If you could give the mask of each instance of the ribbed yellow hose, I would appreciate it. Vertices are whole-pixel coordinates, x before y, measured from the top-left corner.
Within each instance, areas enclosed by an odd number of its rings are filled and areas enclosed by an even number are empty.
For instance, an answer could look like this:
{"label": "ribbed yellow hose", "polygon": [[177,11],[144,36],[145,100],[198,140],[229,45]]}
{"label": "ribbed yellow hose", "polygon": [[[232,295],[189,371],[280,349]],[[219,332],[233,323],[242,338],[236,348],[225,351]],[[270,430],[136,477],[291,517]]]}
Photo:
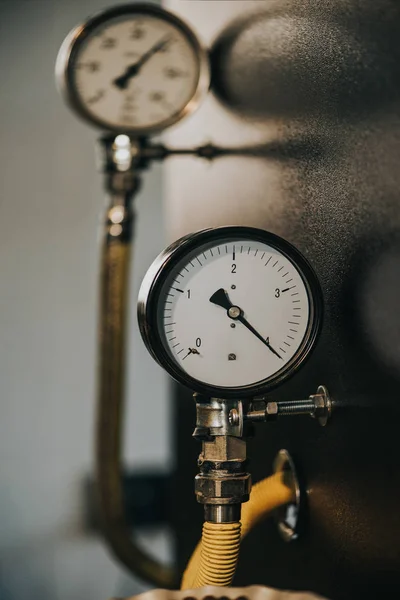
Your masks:
{"label": "ribbed yellow hose", "polygon": [[182,590],[198,588],[206,585],[227,586],[231,584],[235,572],[239,551],[240,539],[244,537],[261,518],[274,509],[294,500],[294,491],[289,473],[279,472],[255,484],[252,489],[249,502],[242,505],[241,528],[239,523],[217,524],[205,522],[203,528],[203,536],[192,555],[182,578],[181,586]]}
{"label": "ribbed yellow hose", "polygon": [[203,526],[201,554],[201,559],[198,564],[198,568],[194,583],[195,588],[202,587],[206,585],[223,586],[228,586],[232,580],[236,568],[239,552],[241,533],[241,523],[218,524],[209,522],[205,522]]}

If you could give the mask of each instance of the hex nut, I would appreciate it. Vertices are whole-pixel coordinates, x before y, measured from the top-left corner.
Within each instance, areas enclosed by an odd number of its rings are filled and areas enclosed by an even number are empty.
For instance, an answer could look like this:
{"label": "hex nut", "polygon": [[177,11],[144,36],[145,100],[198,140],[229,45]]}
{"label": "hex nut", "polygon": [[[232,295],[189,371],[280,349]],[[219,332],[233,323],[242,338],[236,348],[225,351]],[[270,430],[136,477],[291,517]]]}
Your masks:
{"label": "hex nut", "polygon": [[212,498],[219,499],[240,499],[248,496],[251,488],[251,475],[247,473],[239,476],[221,477],[212,477],[202,474],[197,475],[195,479],[195,492],[199,502],[206,503]]}
{"label": "hex nut", "polygon": [[325,417],[326,415],[326,405],[325,400],[323,396],[319,394],[313,396],[312,397],[314,404],[314,412],[313,416],[317,418]]}
{"label": "hex nut", "polygon": [[278,415],[278,403],[276,402],[267,402],[265,412],[267,421],[268,420],[276,420]]}

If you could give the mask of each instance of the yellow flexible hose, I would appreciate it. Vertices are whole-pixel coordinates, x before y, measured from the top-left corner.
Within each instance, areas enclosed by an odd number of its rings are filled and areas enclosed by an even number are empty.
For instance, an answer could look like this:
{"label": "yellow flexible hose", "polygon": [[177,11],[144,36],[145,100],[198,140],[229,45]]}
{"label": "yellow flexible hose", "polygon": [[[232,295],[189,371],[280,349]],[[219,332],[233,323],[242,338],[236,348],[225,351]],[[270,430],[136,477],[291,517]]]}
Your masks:
{"label": "yellow flexible hose", "polygon": [[219,524],[208,522],[203,523],[201,558],[198,564],[198,568],[194,584],[195,588],[202,587],[206,585],[223,586],[228,586],[232,580],[235,572],[239,553],[241,530],[241,523],[235,523]]}
{"label": "yellow flexible hose", "polygon": [[239,551],[240,540],[268,513],[276,508],[294,500],[294,489],[289,474],[285,472],[279,472],[255,484],[252,489],[249,501],[242,505],[242,512],[241,523],[216,524],[208,522],[204,522],[202,539],[197,545],[190,559],[182,579],[181,586],[182,590],[198,588],[206,585],[227,586],[231,584],[235,572]]}

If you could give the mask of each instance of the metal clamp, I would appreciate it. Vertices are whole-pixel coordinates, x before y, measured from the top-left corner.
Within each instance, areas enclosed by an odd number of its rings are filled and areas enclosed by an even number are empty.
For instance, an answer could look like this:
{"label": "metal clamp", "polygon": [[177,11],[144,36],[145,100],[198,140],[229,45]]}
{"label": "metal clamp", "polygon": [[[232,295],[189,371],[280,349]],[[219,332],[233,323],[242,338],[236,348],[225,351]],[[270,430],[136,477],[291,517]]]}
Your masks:
{"label": "metal clamp", "polygon": [[[193,436],[198,439],[204,439],[205,437],[224,436],[243,437],[243,406],[241,400],[225,400],[214,398],[206,398],[196,393],[194,397],[196,401],[196,428]],[[233,419],[232,416],[238,417]]]}

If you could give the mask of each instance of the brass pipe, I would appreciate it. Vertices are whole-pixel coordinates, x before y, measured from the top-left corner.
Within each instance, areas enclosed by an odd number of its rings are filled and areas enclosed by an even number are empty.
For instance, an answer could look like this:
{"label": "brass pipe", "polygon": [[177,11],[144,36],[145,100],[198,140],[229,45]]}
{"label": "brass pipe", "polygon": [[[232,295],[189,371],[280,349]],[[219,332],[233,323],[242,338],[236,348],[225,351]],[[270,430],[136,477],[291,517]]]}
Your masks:
{"label": "brass pipe", "polygon": [[130,207],[133,193],[128,199],[118,194],[113,199],[108,213],[105,236],[102,252],[102,261],[100,291],[99,351],[98,396],[96,438],[96,480],[99,514],[102,531],[112,553],[121,563],[137,576],[162,588],[176,588],[179,580],[177,573],[171,568],[161,564],[149,556],[138,547],[133,539],[126,517],[122,484],[122,433],[124,410],[124,391],[126,355],[125,346],[129,269],[132,240],[132,230],[133,214]]}

